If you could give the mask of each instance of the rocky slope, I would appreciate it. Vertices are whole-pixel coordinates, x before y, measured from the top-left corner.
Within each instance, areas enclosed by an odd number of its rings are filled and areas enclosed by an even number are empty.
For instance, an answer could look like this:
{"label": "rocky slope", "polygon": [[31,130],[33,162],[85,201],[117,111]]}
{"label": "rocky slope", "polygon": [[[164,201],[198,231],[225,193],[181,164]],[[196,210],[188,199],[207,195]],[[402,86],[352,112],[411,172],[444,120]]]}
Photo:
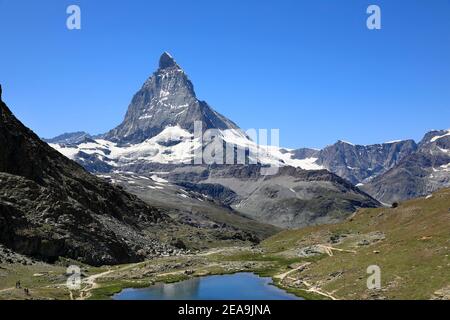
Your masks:
{"label": "rocky slope", "polygon": [[380,206],[378,202],[343,179],[325,170],[311,171],[290,167],[282,167],[276,175],[265,176],[261,174],[261,167],[257,166],[236,167],[227,166],[210,170],[208,177],[201,183],[211,183],[223,185],[240,196],[232,204],[233,208],[253,217],[258,220],[286,228],[296,228],[310,225],[334,223],[344,219],[361,207],[367,208]]}
{"label": "rocky slope", "polygon": [[355,184],[364,183],[376,176],[385,172],[400,162],[404,158],[414,152],[417,148],[416,143],[412,140],[404,140],[372,145],[363,146],[359,145],[352,145],[348,143],[340,141],[334,145],[324,148],[320,153],[318,157],[317,163],[327,168],[331,171]]}
{"label": "rocky slope", "polygon": [[[167,182],[159,185],[164,190],[168,190],[168,184],[178,185],[208,198],[213,199],[259,221],[285,228],[292,228],[323,223],[331,223],[343,220],[360,207],[375,207],[381,204],[343,179],[325,170],[305,170],[287,166],[280,168],[276,175],[264,175],[261,171],[263,167],[259,165],[194,165],[160,164],[156,163],[129,166],[123,168],[123,172],[134,172],[139,176],[153,171],[158,176],[153,178]],[[145,193],[139,195],[145,198]]]}
{"label": "rocky slope", "polygon": [[86,172],[82,167],[63,156],[43,142],[30,130],[17,120],[5,104],[0,100],[0,242],[15,251],[41,259],[51,261],[61,256],[69,257],[93,264],[112,264],[140,260],[152,254],[166,251],[169,247],[146,235],[144,230],[156,227],[162,228],[172,220],[166,215],[141,201],[137,197],[127,193]]}
{"label": "rocky slope", "polygon": [[290,151],[295,159],[316,158],[315,163],[338,175],[354,184],[363,184],[369,181],[375,177],[387,171],[399,163],[402,159],[415,152],[417,148],[416,143],[412,140],[405,140],[403,141],[396,141],[372,145],[355,145],[344,141],[340,141],[321,150],[305,149],[301,149]]}
{"label": "rocky slope", "polygon": [[160,239],[165,239],[170,243],[177,243],[190,249],[201,250],[226,246],[255,244],[280,230],[269,224],[265,224],[240,213],[224,203],[233,199],[237,195],[227,192],[223,186],[217,185],[206,185],[190,183],[182,183],[178,184],[163,178],[161,173],[148,175],[129,172],[113,172],[99,176],[111,183],[122,187],[129,192],[169,215],[177,223],[167,227],[153,230],[154,234]]}
{"label": "rocky slope", "polygon": [[382,144],[370,145],[354,145],[348,142],[340,141],[321,150],[303,149],[288,151],[296,159],[315,158],[314,164],[319,165],[348,180],[381,202],[390,204],[396,201],[401,201],[425,195],[450,185],[450,173],[449,169],[450,157],[448,144],[450,139],[448,134],[449,130],[438,130],[427,133],[423,139],[417,144],[413,140],[395,141]]}
{"label": "rocky slope", "polygon": [[426,134],[418,146],[417,151],[402,159],[399,163],[383,174],[376,177],[366,185],[361,188],[384,203],[390,203],[427,195],[441,188],[450,186],[450,130],[441,130],[439,131],[432,131]]}

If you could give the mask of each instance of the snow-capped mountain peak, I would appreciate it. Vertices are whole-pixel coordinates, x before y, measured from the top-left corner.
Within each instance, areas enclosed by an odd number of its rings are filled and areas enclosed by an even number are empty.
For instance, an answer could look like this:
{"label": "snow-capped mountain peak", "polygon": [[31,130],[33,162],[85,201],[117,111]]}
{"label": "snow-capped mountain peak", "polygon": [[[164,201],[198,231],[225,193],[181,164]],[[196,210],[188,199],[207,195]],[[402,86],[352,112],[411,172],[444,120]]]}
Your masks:
{"label": "snow-capped mountain peak", "polygon": [[205,102],[197,99],[192,82],[170,54],[165,51],[160,58],[158,70],[147,79],[140,90],[133,97],[123,122],[117,127],[104,135],[105,139],[124,144],[138,144],[162,132],[167,127],[176,126],[193,133],[195,120],[201,122],[205,130],[213,128],[222,130],[229,129],[240,130],[233,122],[214,110]]}

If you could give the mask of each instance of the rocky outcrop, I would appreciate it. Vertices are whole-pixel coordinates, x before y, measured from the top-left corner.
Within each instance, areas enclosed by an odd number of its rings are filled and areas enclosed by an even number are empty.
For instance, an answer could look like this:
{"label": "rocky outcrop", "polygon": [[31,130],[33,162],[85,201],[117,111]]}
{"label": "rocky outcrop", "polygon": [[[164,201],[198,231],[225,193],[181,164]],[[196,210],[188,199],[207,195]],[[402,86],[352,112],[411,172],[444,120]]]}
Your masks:
{"label": "rocky outcrop", "polygon": [[239,197],[235,192],[230,189],[219,184],[199,183],[193,183],[186,181],[182,181],[177,184],[181,186],[192,191],[197,192],[203,195],[205,195],[214,199],[225,205],[230,205],[236,201]]}

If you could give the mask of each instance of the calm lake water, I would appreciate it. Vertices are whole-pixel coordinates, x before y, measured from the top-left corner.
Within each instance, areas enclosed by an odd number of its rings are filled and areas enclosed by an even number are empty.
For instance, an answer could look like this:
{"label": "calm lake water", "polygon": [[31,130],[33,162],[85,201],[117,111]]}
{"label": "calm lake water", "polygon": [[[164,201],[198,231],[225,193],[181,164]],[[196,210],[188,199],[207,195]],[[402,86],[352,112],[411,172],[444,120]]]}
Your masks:
{"label": "calm lake water", "polygon": [[169,284],[159,283],[143,289],[126,289],[112,297],[115,300],[301,300],[301,299],[278,288],[272,285],[272,280],[269,278],[263,278],[251,273],[237,273],[239,274],[210,276],[190,279],[185,281]]}

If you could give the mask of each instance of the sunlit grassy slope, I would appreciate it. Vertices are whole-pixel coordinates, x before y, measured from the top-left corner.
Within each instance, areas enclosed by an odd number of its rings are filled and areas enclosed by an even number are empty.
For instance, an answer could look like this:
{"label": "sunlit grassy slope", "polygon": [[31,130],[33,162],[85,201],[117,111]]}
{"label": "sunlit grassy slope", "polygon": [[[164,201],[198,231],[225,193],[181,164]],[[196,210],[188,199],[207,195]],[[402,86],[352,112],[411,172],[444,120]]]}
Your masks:
{"label": "sunlit grassy slope", "polygon": [[[338,298],[351,299],[414,299],[449,298],[450,286],[450,189],[444,189],[430,196],[401,203],[398,208],[382,208],[361,210],[347,221],[334,225],[319,226],[296,230],[284,231],[264,241],[262,245],[269,253],[290,257],[298,257],[304,248],[314,245],[321,245],[346,251],[331,250],[331,256],[325,252],[317,256],[313,263],[301,272],[293,273],[292,281],[299,280],[296,285],[301,287],[304,281]],[[371,265],[378,265],[381,269],[382,290],[367,290],[367,267]]]}

